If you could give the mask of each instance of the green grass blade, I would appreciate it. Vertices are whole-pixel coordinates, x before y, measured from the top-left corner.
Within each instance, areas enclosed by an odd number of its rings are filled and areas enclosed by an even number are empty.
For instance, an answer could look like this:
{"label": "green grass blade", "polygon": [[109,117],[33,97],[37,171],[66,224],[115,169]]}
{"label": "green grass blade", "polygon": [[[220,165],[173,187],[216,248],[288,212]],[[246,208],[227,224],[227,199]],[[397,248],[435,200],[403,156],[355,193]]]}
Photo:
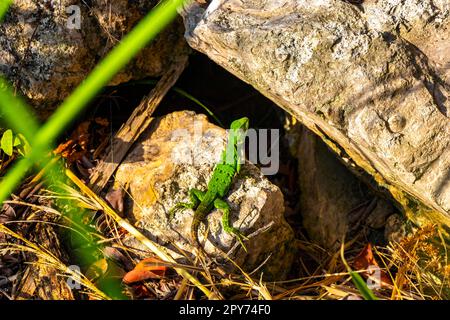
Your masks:
{"label": "green grass blade", "polygon": [[[168,0],[154,8],[123,40],[94,70],[88,77],[58,109],[48,122],[39,129],[38,122],[33,117],[29,107],[13,94],[12,90],[0,76],[0,108],[5,121],[18,133],[22,133],[31,142],[32,148],[28,156],[19,161],[8,173],[0,183],[0,204],[4,201],[21,181],[26,173],[37,160],[47,160],[46,156],[58,136],[64,129],[88,103],[112,78],[122,68],[151,40],[176,16],[176,10],[185,0]],[[48,169],[47,175],[62,181],[60,173],[53,164]],[[0,20],[4,15],[12,1],[0,0]],[[104,288],[110,293],[117,292],[114,296],[122,297],[120,284]],[[41,161],[43,166],[46,161]]]}
{"label": "green grass blade", "polygon": [[126,36],[123,39],[118,46],[113,49],[95,68],[84,82],[78,86],[74,92],[68,97],[58,109],[43,126],[36,138],[35,144],[44,144],[53,141],[99,91],[110,82],[111,79],[143,48],[177,16],[177,9],[185,0],[168,0],[158,5]]}
{"label": "green grass blade", "polygon": [[[4,201],[13,191],[16,186],[21,182],[26,173],[36,161],[40,160],[52,147],[56,139],[64,129],[83,109],[87,104],[113,77],[118,72],[145,46],[176,17],[178,8],[186,1],[182,0],[168,0],[159,4],[145,17],[138,24],[99,64],[91,73],[63,103],[42,127],[30,142],[32,149],[28,156],[19,161],[7,174],[0,184],[0,203]],[[13,103],[2,105],[2,110],[9,114],[14,111]]]}
{"label": "green grass blade", "polygon": [[[190,100],[205,110],[221,127],[225,127],[218,117],[204,104],[186,91],[180,88],[176,87],[172,87],[171,89],[180,95]],[[154,80],[139,80],[141,81],[136,81],[130,84],[147,84],[156,85],[158,81]]]}
{"label": "green grass blade", "polygon": [[192,101],[197,104],[201,107],[206,110],[209,115],[211,115],[219,125],[225,128],[225,127],[223,124],[214,113],[201,102],[196,98],[187,92],[182,89],[175,87],[172,89],[179,94]]}
{"label": "green grass blade", "polygon": [[32,140],[39,128],[39,124],[33,115],[31,108],[26,105],[21,98],[15,96],[12,89],[0,75],[0,116],[8,125],[15,133],[22,133],[26,137],[28,141]]}
{"label": "green grass blade", "polygon": [[0,21],[1,21],[8,10],[13,1],[14,0],[0,0]]}

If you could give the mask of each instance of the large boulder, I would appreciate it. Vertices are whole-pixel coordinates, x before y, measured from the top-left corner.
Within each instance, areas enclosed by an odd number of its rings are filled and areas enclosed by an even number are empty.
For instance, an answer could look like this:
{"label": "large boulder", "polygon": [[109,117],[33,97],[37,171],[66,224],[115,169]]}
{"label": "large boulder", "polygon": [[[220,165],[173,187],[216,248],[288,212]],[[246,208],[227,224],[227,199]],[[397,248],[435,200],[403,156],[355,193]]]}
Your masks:
{"label": "large boulder", "polygon": [[389,190],[407,214],[419,223],[425,217],[450,226],[450,156],[449,85],[445,70],[448,66],[449,7],[447,1],[410,1],[392,0],[368,1],[367,5],[359,6],[338,0],[285,0],[263,1],[247,0],[233,1],[213,0],[207,7],[194,3],[184,9],[186,32],[185,36],[191,47],[204,53],[229,71],[247,82],[294,116],[323,139],[354,172],[362,176],[371,175],[383,189]]}

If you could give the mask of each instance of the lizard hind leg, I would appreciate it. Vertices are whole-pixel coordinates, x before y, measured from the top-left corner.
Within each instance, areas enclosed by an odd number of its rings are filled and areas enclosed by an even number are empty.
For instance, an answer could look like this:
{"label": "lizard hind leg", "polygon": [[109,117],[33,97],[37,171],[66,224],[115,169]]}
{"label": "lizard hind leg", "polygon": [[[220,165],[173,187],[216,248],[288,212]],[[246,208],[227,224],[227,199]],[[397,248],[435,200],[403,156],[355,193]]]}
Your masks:
{"label": "lizard hind leg", "polygon": [[197,189],[191,189],[189,193],[190,197],[190,202],[180,202],[175,205],[169,212],[169,221],[170,221],[175,217],[175,213],[180,210],[188,209],[192,209],[195,210],[203,199],[205,192],[201,191]]}
{"label": "lizard hind leg", "polygon": [[223,211],[222,219],[222,223],[224,231],[228,233],[233,234],[240,243],[244,249],[246,251],[247,251],[246,247],[243,242],[244,239],[247,239],[240,231],[232,226],[231,227],[229,214],[230,212],[230,208],[227,202],[219,198],[217,198],[214,202],[214,207],[219,210]]}

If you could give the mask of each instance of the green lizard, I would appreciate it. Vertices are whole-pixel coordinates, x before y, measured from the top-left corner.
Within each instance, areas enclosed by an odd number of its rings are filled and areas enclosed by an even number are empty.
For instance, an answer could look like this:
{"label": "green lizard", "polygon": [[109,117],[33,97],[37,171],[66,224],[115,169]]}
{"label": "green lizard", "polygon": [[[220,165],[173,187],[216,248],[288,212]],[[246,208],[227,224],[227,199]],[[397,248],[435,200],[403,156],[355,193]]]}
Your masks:
{"label": "green lizard", "polygon": [[205,220],[207,215],[215,208],[223,212],[222,221],[223,229],[228,233],[235,235],[238,240],[244,248],[243,241],[244,236],[235,228],[231,226],[229,217],[230,209],[229,205],[223,199],[227,194],[231,186],[234,177],[240,172],[241,164],[243,161],[242,148],[247,132],[249,125],[249,119],[245,117],[233,121],[230,127],[227,144],[221,156],[221,160],[216,164],[211,178],[207,186],[207,191],[205,192],[195,189],[190,189],[190,203],[181,202],[169,211],[169,220],[173,218],[176,210],[187,208],[194,209],[194,215],[191,227],[191,239],[194,245],[203,253],[205,253],[199,242],[198,235],[198,229],[201,223]]}

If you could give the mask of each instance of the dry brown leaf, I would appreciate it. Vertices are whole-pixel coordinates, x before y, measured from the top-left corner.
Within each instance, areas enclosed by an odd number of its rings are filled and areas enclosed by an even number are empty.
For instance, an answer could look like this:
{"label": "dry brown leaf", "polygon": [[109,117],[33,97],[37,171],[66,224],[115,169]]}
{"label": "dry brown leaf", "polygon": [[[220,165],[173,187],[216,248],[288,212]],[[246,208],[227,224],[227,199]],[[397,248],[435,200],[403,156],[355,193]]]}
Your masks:
{"label": "dry brown leaf", "polygon": [[123,281],[126,284],[130,284],[141,281],[149,279],[159,279],[165,276],[165,272],[167,271],[167,266],[161,265],[161,261],[155,258],[148,258],[139,262],[132,271],[129,272],[124,276]]}
{"label": "dry brown leaf", "polygon": [[89,138],[90,138],[89,129],[91,122],[89,121],[85,121],[80,123],[71,136],[66,142],[62,143],[54,150],[54,154],[58,154],[62,156],[60,157],[66,158],[69,163],[72,163],[82,158],[86,154],[88,150]]}
{"label": "dry brown leaf", "polygon": [[[366,270],[366,271],[362,273],[362,277],[369,278],[375,281],[381,281],[380,286],[388,286],[392,285],[391,279],[387,273],[379,267],[379,265],[374,257],[372,249],[372,246],[369,242],[358,255],[354,260],[353,266],[357,271]],[[378,267],[380,271],[380,279],[377,279],[374,277],[375,269],[371,269],[374,267]]]}

